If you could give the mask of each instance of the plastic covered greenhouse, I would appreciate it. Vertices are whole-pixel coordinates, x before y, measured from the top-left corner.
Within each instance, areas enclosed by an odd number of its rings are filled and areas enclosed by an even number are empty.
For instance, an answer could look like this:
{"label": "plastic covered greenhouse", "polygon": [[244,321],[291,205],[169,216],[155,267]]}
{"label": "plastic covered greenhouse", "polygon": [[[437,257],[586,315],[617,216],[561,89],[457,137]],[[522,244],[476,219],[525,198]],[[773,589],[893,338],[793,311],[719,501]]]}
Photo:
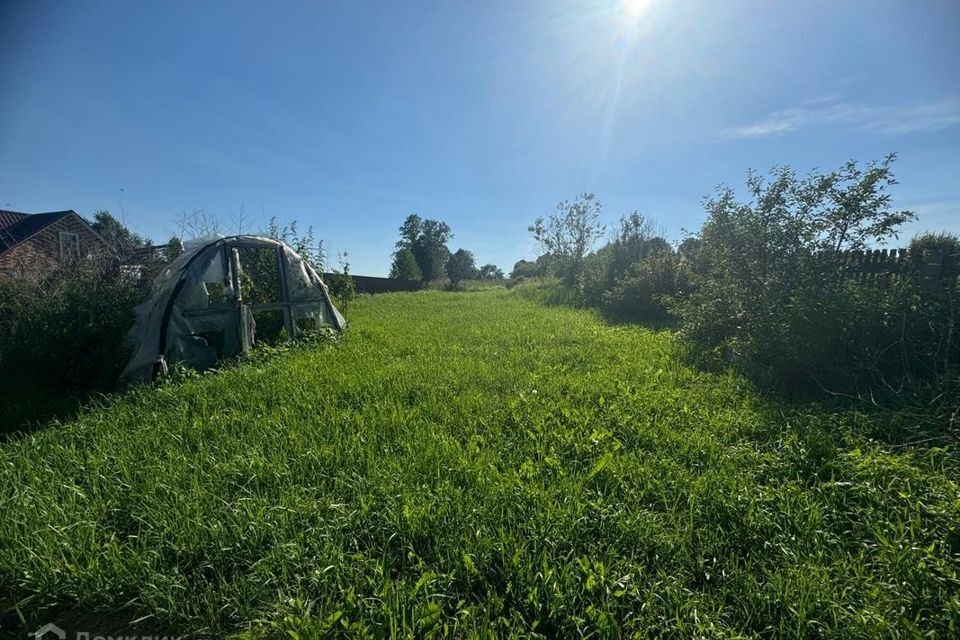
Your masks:
{"label": "plastic covered greenhouse", "polygon": [[130,334],[134,353],[120,377],[120,385],[151,381],[171,364],[178,363],[199,370],[211,368],[219,359],[247,352],[254,343],[292,339],[325,326],[343,330],[347,323],[331,301],[328,289],[314,269],[286,243],[265,237],[238,235],[193,244],[156,277],[149,299],[136,308],[136,322]]}

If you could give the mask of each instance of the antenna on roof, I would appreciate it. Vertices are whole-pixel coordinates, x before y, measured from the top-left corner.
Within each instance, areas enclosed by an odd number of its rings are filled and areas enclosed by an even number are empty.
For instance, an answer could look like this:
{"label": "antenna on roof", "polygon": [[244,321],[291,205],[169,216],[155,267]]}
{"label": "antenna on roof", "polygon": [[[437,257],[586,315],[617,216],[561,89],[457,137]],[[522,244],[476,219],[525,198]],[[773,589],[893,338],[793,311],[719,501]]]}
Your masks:
{"label": "antenna on roof", "polygon": [[120,217],[121,221],[125,226],[127,222],[125,216],[125,206],[124,202],[125,188],[119,188],[120,196]]}

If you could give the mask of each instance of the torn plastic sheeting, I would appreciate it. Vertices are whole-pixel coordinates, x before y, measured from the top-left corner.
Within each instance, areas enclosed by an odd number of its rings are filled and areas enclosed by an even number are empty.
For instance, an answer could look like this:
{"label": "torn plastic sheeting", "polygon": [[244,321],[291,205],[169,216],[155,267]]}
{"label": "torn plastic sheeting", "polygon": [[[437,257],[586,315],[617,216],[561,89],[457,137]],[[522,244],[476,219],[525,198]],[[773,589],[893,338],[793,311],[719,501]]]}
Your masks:
{"label": "torn plastic sheeting", "polygon": [[[257,339],[253,313],[259,311],[280,311],[289,338],[326,325],[343,330],[347,323],[333,304],[327,287],[315,270],[287,245],[276,240],[257,236],[232,236],[210,240],[207,244],[190,243],[184,252],[155,279],[150,296],[136,310],[136,322],[128,337],[135,350],[120,379],[121,385],[152,380],[158,369],[165,369],[167,364],[179,362],[197,369],[208,368],[219,359],[244,353]],[[256,291],[258,284],[252,279],[262,276],[265,268],[269,280],[275,274],[282,278],[278,300],[270,299],[268,304],[247,304],[240,276]],[[270,254],[243,252],[242,249],[273,249],[277,258],[276,266],[262,260]],[[265,281],[264,290],[270,290],[270,283]],[[243,260],[252,261],[245,270]]]}

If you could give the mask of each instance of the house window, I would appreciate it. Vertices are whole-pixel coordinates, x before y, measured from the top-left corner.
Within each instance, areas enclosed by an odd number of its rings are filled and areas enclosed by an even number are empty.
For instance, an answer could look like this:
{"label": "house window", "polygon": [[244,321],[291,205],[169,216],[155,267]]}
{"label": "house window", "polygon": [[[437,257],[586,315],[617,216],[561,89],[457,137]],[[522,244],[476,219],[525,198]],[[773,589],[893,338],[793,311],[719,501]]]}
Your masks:
{"label": "house window", "polygon": [[60,246],[60,255],[63,260],[77,259],[80,255],[79,238],[78,234],[67,232],[60,232],[59,236]]}

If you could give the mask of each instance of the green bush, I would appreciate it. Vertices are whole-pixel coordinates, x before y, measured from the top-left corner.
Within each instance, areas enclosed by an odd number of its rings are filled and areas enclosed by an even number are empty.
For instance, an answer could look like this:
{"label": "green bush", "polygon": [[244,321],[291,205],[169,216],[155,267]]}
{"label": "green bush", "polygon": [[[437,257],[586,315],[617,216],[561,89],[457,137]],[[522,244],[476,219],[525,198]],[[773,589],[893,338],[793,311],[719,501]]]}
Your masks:
{"label": "green bush", "polygon": [[347,252],[340,252],[338,256],[339,268],[327,275],[325,283],[328,286],[329,292],[333,297],[336,304],[343,310],[347,308],[353,299],[357,297],[358,293],[355,282],[350,274],[350,266]]}
{"label": "green bush", "polygon": [[885,187],[895,183],[890,168],[893,156],[860,170],[853,162],[830,174],[813,173],[801,180],[788,168],[775,169],[768,180],[752,173],[748,176],[749,202],[739,202],[727,187],[706,202],[707,216],[696,247],[693,294],[673,307],[681,322],[681,335],[689,353],[706,365],[733,363],[760,381],[794,393],[821,390],[875,400],[879,397],[901,398],[929,383],[944,380],[957,367],[958,355],[953,326],[957,314],[954,284],[927,277],[921,256],[929,255],[930,248],[956,247],[955,237],[918,238],[901,273],[870,281],[847,269],[842,258],[849,252],[862,250],[895,237],[898,225],[914,216],[909,212],[891,211]]}
{"label": "green bush", "polygon": [[690,279],[687,265],[684,259],[669,250],[665,250],[653,254],[633,264],[624,276],[616,281],[611,289],[602,294],[602,311],[611,319],[622,322],[638,322],[660,327],[672,324],[673,318],[670,309],[677,297],[688,291]]}
{"label": "green bush", "polygon": [[51,414],[74,398],[112,389],[128,355],[125,338],[134,320],[133,309],[143,297],[148,283],[122,272],[111,262],[82,261],[48,273],[23,274],[15,277],[0,275],[0,393],[9,398],[0,402],[0,422],[10,429],[35,412]]}
{"label": "green bush", "polygon": [[543,254],[534,261],[520,260],[516,262],[510,275],[511,279],[522,278],[530,278],[547,277],[551,271],[554,258],[549,254]]}
{"label": "green bush", "polygon": [[355,283],[353,279],[348,272],[334,272],[326,275],[326,283],[330,293],[339,307],[346,309],[350,303],[358,294]]}
{"label": "green bush", "polygon": [[599,308],[603,303],[604,293],[614,283],[610,276],[611,248],[608,244],[587,256],[584,260],[582,268],[580,273],[571,289],[576,300],[576,306]]}
{"label": "green bush", "polygon": [[[647,259],[664,253],[671,254],[673,250],[666,240],[656,235],[654,221],[634,212],[621,217],[610,241],[584,259],[580,274],[575,283],[576,297],[579,305],[601,309],[619,321],[647,322],[652,317],[662,315],[647,308],[653,303],[651,296],[656,295],[664,300],[675,293],[676,288],[671,277],[661,278],[656,283],[651,279],[656,272],[674,268],[672,262],[668,268],[663,260],[648,267],[641,266]],[[655,302],[656,306],[662,306],[663,302]]]}

